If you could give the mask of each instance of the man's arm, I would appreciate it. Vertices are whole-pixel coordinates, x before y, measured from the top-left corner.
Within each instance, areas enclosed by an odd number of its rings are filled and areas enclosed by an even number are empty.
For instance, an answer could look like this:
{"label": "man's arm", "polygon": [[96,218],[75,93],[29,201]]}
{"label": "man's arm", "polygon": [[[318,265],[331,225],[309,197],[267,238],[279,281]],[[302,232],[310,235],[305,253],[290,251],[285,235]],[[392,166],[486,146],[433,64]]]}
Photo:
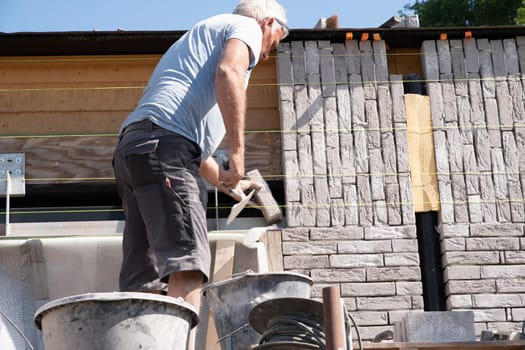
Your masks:
{"label": "man's arm", "polygon": [[238,39],[231,39],[226,42],[224,51],[222,55],[216,71],[215,85],[217,100],[224,121],[229,147],[229,170],[220,172],[220,181],[229,188],[235,188],[244,174],[244,158],[245,148],[244,139],[245,123],[246,101],[245,74],[249,66],[250,60],[250,51],[247,45],[242,41]]}

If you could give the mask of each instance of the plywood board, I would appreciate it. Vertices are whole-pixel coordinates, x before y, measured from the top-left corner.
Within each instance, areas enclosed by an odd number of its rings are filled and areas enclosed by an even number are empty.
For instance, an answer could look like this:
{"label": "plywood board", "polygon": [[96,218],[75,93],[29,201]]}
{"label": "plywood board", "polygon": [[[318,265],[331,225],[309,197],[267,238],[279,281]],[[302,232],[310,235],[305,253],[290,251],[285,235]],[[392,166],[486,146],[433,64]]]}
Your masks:
{"label": "plywood board", "polygon": [[414,208],[415,212],[439,211],[440,207],[439,195],[437,182],[435,157],[433,139],[429,97],[427,96],[412,94],[406,94],[405,99],[407,122],[409,151],[412,183],[414,195]]}
{"label": "plywood board", "polygon": [[[3,153],[16,153],[23,152],[26,156],[26,181],[28,185],[33,184],[71,182],[92,181],[108,182],[113,180],[113,171],[111,163],[115,146],[117,141],[116,134],[106,136],[95,134],[91,136],[19,137],[10,137],[0,138],[0,143]],[[245,165],[247,170],[258,169],[264,175],[266,180],[280,180],[282,173],[280,139],[280,134],[271,132],[260,132],[256,133],[248,133],[245,138],[246,144]],[[220,147],[227,148],[227,140]]]}

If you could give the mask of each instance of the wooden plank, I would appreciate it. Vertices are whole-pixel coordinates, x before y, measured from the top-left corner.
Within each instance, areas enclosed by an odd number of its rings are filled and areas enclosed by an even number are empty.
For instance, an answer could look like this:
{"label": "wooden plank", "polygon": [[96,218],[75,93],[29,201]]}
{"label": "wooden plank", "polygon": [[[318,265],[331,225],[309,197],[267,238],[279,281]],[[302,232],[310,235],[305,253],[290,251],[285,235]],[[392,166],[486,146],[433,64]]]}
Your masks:
{"label": "wooden plank", "polygon": [[273,107],[278,106],[278,93],[275,85],[255,85],[258,83],[251,82],[247,90],[247,104],[248,108],[254,108]]}
{"label": "wooden plank", "polygon": [[283,261],[282,244],[282,231],[278,230],[268,230],[261,236],[260,241],[265,245],[267,256],[268,264],[268,268],[269,272],[279,272],[284,271]]}
{"label": "wooden plank", "polygon": [[[120,123],[136,105],[160,56],[156,55],[121,55],[123,56],[21,57],[0,57],[0,120],[5,121],[0,127],[0,134],[15,134],[21,130],[26,133],[48,133],[51,126],[55,132],[67,132],[80,133],[88,131],[98,132],[118,129]],[[256,66],[252,73],[248,89],[247,129],[258,130],[280,129],[276,77],[275,56],[269,60],[262,62]],[[78,121],[81,116],[90,120]],[[34,118],[39,118],[38,123],[34,123]]]}
{"label": "wooden plank", "polygon": [[141,96],[143,91],[144,85],[134,86],[123,86],[114,85],[103,87],[104,86],[93,87],[87,86],[73,89],[67,88],[51,88],[47,89],[31,88],[20,90],[0,91],[0,112],[38,112],[97,111],[132,110]]}
{"label": "wooden plank", "polygon": [[249,132],[272,131],[277,132],[281,130],[279,110],[278,106],[268,107],[257,107],[249,106],[246,113],[246,130]]}
{"label": "wooden plank", "polygon": [[75,86],[79,84],[93,83],[97,84],[119,84],[123,82],[139,82],[145,85],[161,55],[123,55],[121,56],[44,56],[22,57],[0,57],[0,74],[2,78],[0,87],[57,86]]}
{"label": "wooden plank", "polygon": [[[212,280],[215,283],[226,279],[232,276],[235,250],[235,241],[217,241],[216,245],[214,261],[214,270]],[[213,317],[213,311],[210,310],[209,313],[207,326],[206,349],[215,349],[218,341],[218,337]]]}
{"label": "wooden plank", "polygon": [[[95,136],[74,136],[60,137],[0,138],[0,147],[4,153],[15,153],[22,152],[26,154],[26,178],[27,184],[34,184],[87,181],[113,181],[112,161],[113,153],[117,140],[116,136]],[[257,169],[264,175],[266,180],[280,180],[282,176],[280,133],[261,132],[259,133],[247,133],[246,138],[246,170]],[[227,140],[220,147],[227,148]]]}
{"label": "wooden plank", "polygon": [[[131,107],[129,108],[102,110],[72,110],[60,111],[56,110],[48,111],[14,111],[0,112],[0,134],[5,135],[43,135],[61,133],[75,134],[92,133],[117,133],[121,124],[131,111]],[[248,108],[246,115],[246,128],[247,132],[256,132],[267,131],[280,132],[280,127],[278,106],[274,107],[258,107]]]}
{"label": "wooden plank", "polygon": [[269,59],[265,61],[261,60],[254,69],[251,75],[250,80],[250,84],[260,82],[271,83],[275,83],[277,81],[276,70],[276,54],[272,54]]}
{"label": "wooden plank", "polygon": [[230,240],[217,240],[216,245],[213,267],[214,266],[212,281],[214,283],[224,280],[231,277],[233,273],[235,246],[236,241]]}
{"label": "wooden plank", "polygon": [[0,119],[2,122],[0,125],[0,134],[5,135],[10,135],[25,136],[36,135],[40,136],[61,133],[73,134],[102,133],[116,134],[119,129],[122,122],[129,113],[129,109],[123,110],[101,111],[49,111],[45,112],[41,111],[33,112],[6,112],[0,113]]}

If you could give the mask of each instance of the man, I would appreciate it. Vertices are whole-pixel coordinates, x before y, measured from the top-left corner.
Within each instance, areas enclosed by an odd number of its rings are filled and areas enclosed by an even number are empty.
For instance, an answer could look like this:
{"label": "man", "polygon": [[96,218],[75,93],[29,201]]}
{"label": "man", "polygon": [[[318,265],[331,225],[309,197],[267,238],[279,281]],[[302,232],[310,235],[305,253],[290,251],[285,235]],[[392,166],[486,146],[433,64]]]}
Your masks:
{"label": "man", "polygon": [[[244,180],[244,134],[246,102],[246,89],[251,71],[260,59],[268,59],[270,53],[288,33],[284,8],[274,0],[242,0],[232,14],[217,15],[198,23],[169,48],[156,67],[138,105],[121,126],[118,145],[114,157],[114,171],[126,218],[123,240],[123,260],[119,281],[121,291],[159,291],[167,284],[167,295],[181,297],[199,311],[202,285],[209,280],[210,259],[206,218],[207,191],[203,179],[238,200],[231,190],[242,191],[251,187],[260,188],[259,184]],[[216,162],[212,156],[225,134],[229,142],[229,162],[226,168]]]}

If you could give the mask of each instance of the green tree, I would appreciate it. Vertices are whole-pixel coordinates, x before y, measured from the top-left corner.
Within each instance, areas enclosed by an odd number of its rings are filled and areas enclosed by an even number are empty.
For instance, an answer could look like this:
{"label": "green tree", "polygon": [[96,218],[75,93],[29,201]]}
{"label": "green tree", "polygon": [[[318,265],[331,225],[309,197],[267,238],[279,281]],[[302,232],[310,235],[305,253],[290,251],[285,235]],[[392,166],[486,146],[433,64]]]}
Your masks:
{"label": "green tree", "polygon": [[521,14],[521,18],[525,23],[525,0],[416,0],[416,3],[406,5],[405,9],[410,10],[419,15],[421,26],[426,27],[467,26],[483,26],[512,25],[518,23]]}
{"label": "green tree", "polygon": [[520,24],[521,25],[525,24],[525,0],[523,0],[523,1],[520,8],[518,9],[516,19],[516,24]]}

